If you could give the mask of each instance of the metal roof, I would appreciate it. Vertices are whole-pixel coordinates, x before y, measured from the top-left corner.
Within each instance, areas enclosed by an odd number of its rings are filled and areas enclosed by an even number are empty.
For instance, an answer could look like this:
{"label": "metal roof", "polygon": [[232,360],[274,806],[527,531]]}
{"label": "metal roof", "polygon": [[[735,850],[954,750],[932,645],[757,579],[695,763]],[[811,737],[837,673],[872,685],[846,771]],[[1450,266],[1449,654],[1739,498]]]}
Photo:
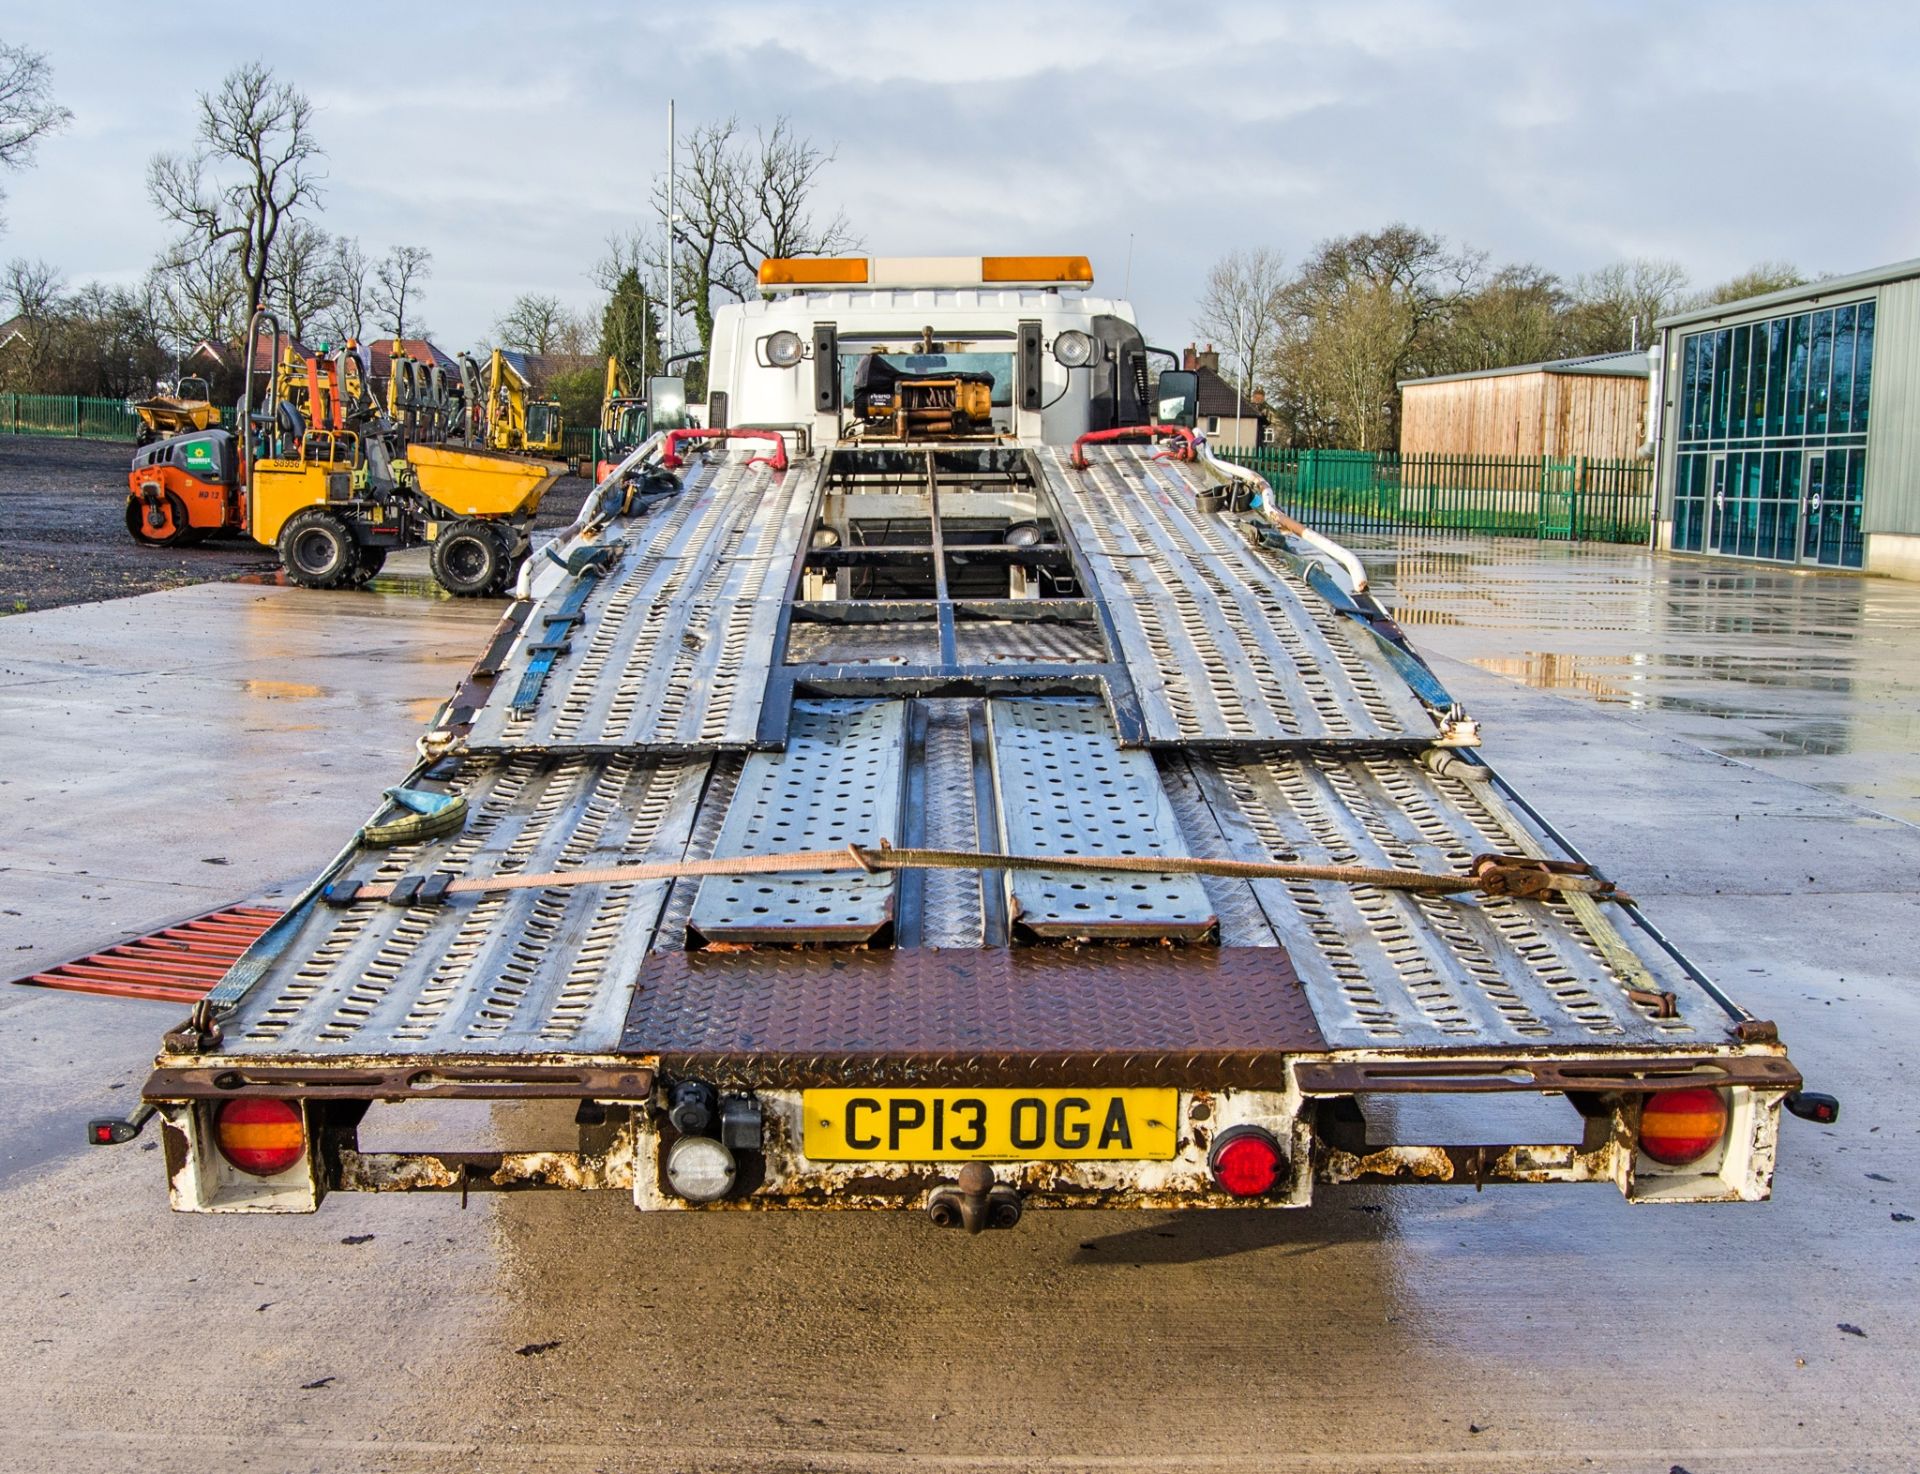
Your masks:
{"label": "metal roof", "polygon": [[1645,350],[1626,350],[1616,352],[1572,357],[1540,362],[1398,381],[1398,387],[1420,384],[1440,383],[1538,372],[1575,375],[1646,377],[1649,371]]}
{"label": "metal roof", "polygon": [[1706,321],[1768,308],[1821,299],[1863,289],[1920,277],[1920,259],[1912,259],[1846,275],[1830,277],[1802,285],[1731,302],[1697,308],[1656,319],[1654,326],[1659,329]]}

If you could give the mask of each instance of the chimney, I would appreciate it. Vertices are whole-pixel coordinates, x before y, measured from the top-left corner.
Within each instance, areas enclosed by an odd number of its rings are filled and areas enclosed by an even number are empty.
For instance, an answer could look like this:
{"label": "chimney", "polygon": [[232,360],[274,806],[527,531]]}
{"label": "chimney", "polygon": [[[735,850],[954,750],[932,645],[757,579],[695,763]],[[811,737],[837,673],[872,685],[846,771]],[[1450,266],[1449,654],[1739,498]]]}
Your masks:
{"label": "chimney", "polygon": [[1197,368],[1198,356],[1196,345],[1190,342],[1184,350],[1182,364],[1183,370],[1191,372]]}
{"label": "chimney", "polygon": [[1266,395],[1264,389],[1256,387],[1251,391],[1250,398],[1253,405],[1257,408],[1263,408],[1266,402]]}
{"label": "chimney", "polygon": [[1219,368],[1219,355],[1210,342],[1205,349],[1196,355],[1196,366],[1217,373]]}

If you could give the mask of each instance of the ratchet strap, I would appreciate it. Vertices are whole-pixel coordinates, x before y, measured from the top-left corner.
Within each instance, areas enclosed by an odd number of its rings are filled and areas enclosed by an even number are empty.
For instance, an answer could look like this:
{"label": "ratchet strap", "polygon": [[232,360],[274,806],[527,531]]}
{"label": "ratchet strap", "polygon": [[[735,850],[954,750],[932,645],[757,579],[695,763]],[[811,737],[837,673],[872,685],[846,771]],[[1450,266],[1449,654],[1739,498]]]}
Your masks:
{"label": "ratchet strap", "polygon": [[1491,853],[1475,857],[1467,874],[1441,874],[1391,868],[1169,856],[1012,855],[920,848],[896,848],[884,842],[880,846],[637,864],[607,868],[452,879],[412,876],[390,884],[329,885],[327,903],[340,906],[366,901],[417,903],[430,893],[434,902],[453,895],[706,876],[859,871],[874,873],[920,869],[1123,872],[1331,882],[1436,895],[1476,892],[1489,896],[1534,899],[1558,893],[1582,893],[1600,899],[1625,901],[1611,882],[1595,877],[1584,864]]}

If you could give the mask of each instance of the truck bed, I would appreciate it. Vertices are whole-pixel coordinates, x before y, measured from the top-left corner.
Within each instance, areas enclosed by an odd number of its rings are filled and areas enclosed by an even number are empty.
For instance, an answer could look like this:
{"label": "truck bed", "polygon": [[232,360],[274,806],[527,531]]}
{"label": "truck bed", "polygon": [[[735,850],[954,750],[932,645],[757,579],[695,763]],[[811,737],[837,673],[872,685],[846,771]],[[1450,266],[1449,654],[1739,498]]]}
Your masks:
{"label": "truck bed", "polygon": [[[535,706],[511,705],[567,581],[510,615],[504,657],[472,708],[450,714],[460,753],[443,787],[467,796],[474,817],[455,838],[364,856],[353,873],[372,882],[437,872],[454,878],[877,843],[1036,854],[1154,853],[1465,871],[1483,851],[1567,857],[1487,784],[1427,768],[1437,722],[1382,655],[1381,645],[1231,514],[1202,511],[1200,470],[1137,450],[1096,450],[1086,473],[1052,449],[1034,455],[1039,495],[1089,582],[1072,608],[1019,618],[906,618],[880,601],[841,600],[838,621],[793,622],[798,555],[832,483],[830,454],[778,475],[740,455],[709,457],[678,496],[622,534]],[[708,1053],[779,1048],[840,1055],[1285,1049],[1308,1014],[1321,1048],[1640,1050],[1725,1042],[1729,1014],[1660,948],[1586,898],[1461,900],[1325,882],[1112,874],[939,873],[721,877],[499,893],[459,907],[318,906],[226,1025],[226,1051],[249,1057]],[[1278,1033],[1263,1042],[1220,1014],[1144,1002],[1126,1033],[1071,1033],[1043,1007],[978,1009],[934,998],[885,1013],[818,1000],[820,951],[731,950],[861,948],[863,955],[1008,948],[1018,957],[1095,942],[1171,944],[1147,954],[1173,997],[1200,956],[1271,979]],[[960,963],[932,957],[890,976],[936,992]],[[739,1010],[717,978],[742,976]]]}

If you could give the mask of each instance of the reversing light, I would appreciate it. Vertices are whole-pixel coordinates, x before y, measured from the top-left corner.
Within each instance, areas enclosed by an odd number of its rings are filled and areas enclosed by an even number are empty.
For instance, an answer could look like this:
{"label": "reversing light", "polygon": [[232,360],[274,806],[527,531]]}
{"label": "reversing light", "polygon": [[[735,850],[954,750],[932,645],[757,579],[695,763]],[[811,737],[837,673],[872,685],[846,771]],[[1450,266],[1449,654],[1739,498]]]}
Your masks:
{"label": "reversing light", "polygon": [[765,352],[768,362],[778,368],[789,368],[798,364],[804,356],[804,346],[799,335],[789,330],[781,330],[770,335],[765,341]]}
{"label": "reversing light", "polygon": [[1057,361],[1068,369],[1084,366],[1092,360],[1094,353],[1094,342],[1088,334],[1075,330],[1066,330],[1056,334],[1051,349]]}
{"label": "reversing light", "polygon": [[1286,1159],[1278,1143],[1270,1132],[1258,1126],[1244,1125],[1230,1128],[1217,1137],[1209,1154],[1208,1165],[1215,1182],[1225,1192],[1240,1199],[1258,1197],[1271,1193],[1279,1181]]}
{"label": "reversing light", "polygon": [[719,1140],[706,1136],[685,1135],[676,1139],[668,1151],[665,1169],[668,1184],[677,1195],[690,1202],[707,1203],[724,1198],[732,1191],[737,1177],[737,1166],[732,1152]]}
{"label": "reversing light", "polygon": [[1698,1161],[1718,1146],[1725,1134],[1730,1116],[1725,1098],[1717,1088],[1695,1087],[1650,1094],[1642,1109],[1640,1148],[1648,1157],[1666,1166],[1685,1166]]}
{"label": "reversing light", "polygon": [[836,548],[842,544],[838,531],[830,527],[819,527],[810,535],[810,545],[813,549],[820,550]]}
{"label": "reversing light", "polygon": [[306,1149],[305,1130],[298,1107],[285,1101],[258,1097],[244,1097],[224,1102],[217,1112],[215,1138],[220,1153],[233,1167],[254,1176],[271,1177],[286,1171],[302,1159]]}
{"label": "reversing light", "polygon": [[1019,548],[1028,548],[1038,545],[1042,540],[1042,533],[1038,524],[1033,522],[1021,522],[1010,525],[1005,535],[1006,545]]}

